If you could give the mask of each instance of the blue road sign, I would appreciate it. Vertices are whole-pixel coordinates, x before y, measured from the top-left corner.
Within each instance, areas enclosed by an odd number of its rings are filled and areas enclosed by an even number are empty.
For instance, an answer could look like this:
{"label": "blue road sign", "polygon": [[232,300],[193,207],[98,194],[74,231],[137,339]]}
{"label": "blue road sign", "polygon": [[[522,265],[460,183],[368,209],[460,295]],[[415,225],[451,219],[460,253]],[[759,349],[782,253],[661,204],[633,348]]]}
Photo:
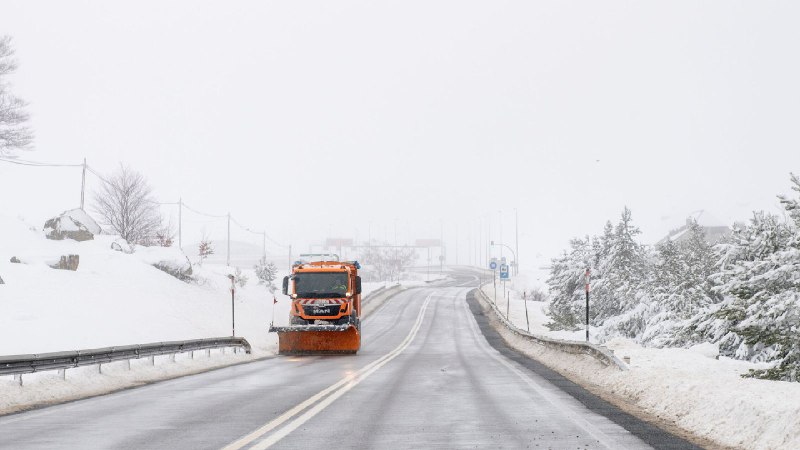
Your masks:
{"label": "blue road sign", "polygon": [[492,271],[493,270],[497,269],[497,262],[495,261],[491,261],[489,265],[489,267]]}
{"label": "blue road sign", "polygon": [[500,267],[500,278],[501,280],[505,280],[509,279],[509,266],[506,264],[502,264]]}

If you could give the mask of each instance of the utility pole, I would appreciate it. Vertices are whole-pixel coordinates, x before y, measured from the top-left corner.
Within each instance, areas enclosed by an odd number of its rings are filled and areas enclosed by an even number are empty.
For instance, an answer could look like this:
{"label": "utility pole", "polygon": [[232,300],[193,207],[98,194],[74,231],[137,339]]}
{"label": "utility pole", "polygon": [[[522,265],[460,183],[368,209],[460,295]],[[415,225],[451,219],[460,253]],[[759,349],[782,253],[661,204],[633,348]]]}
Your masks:
{"label": "utility pole", "polygon": [[485,251],[485,261],[489,261],[492,256],[490,243],[491,239],[491,216],[487,214],[487,221],[486,219],[487,227],[487,232],[485,244],[486,244]]}
{"label": "utility pole", "polygon": [[484,257],[484,251],[485,249],[483,243],[484,232],[483,225],[483,219],[479,218],[478,226],[479,230],[477,243],[478,245],[478,256],[479,261],[478,266],[483,269],[486,260]]}
{"label": "utility pole", "polygon": [[398,273],[397,274],[397,280],[399,284],[399,278],[400,276],[399,271],[400,271],[398,259],[397,246],[397,219],[395,219],[394,222],[394,266],[396,269]]}
{"label": "utility pole", "polygon": [[82,179],[81,192],[80,209],[84,211],[85,205],[85,184],[87,167],[86,158],[83,159],[82,172]]}
{"label": "utility pole", "polygon": [[519,235],[518,230],[518,212],[517,208],[514,208],[515,214],[515,262],[514,266],[515,272],[514,270],[515,275],[519,275],[519,262],[518,257],[519,253],[518,248]]}
{"label": "utility pole", "polygon": [[503,219],[502,210],[499,210],[499,241],[501,245],[500,248],[500,255],[502,260],[503,254],[503,249],[502,244],[504,243],[503,238]]}
{"label": "utility pole", "polygon": [[430,281],[431,260],[430,246],[428,246],[427,249],[427,281]]}
{"label": "utility pole", "polygon": [[456,223],[455,228],[455,241],[454,239],[455,247],[455,264],[458,265],[459,263],[459,249],[458,244],[459,246],[458,237],[459,237],[458,232],[458,223]]}
{"label": "utility pole", "polygon": [[440,270],[440,275],[443,271],[443,267],[445,251],[444,238],[444,231],[443,222],[444,221],[440,220]]}
{"label": "utility pole", "polygon": [[227,266],[230,266],[230,230],[231,216],[229,212],[228,211],[227,218],[227,253],[226,262]]}
{"label": "utility pole", "polygon": [[179,200],[178,204],[179,208],[178,215],[178,235],[179,249],[183,250],[182,249],[182,204],[182,196]]}

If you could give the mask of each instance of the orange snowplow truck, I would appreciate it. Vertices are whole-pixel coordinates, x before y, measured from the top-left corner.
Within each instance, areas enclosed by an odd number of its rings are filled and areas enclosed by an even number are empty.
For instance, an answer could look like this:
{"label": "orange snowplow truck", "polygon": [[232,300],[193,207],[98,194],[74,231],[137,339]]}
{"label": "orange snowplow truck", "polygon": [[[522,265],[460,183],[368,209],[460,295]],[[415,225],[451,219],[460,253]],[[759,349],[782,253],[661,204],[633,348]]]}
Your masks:
{"label": "orange snowplow truck", "polygon": [[358,275],[359,262],[339,262],[338,255],[325,255],[301,255],[301,257],[324,257],[324,260],[309,262],[299,261],[293,264],[291,275],[283,279],[283,294],[291,297],[290,325],[278,327],[270,326],[270,332],[278,332],[280,354],[312,354],[355,353],[360,349],[361,279]]}

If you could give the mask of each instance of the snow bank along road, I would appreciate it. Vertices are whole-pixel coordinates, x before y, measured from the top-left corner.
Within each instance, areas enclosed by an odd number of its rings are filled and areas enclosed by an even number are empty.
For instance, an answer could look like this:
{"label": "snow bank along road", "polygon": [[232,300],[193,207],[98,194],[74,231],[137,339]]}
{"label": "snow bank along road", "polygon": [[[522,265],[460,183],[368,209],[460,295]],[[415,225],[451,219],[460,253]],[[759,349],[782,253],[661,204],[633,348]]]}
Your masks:
{"label": "snow bank along road", "polygon": [[540,375],[487,328],[486,320],[466,298],[478,281],[466,272],[454,272],[451,280],[426,287],[406,290],[391,298],[364,320],[362,351],[355,356],[332,356],[280,357],[226,368],[102,396],[0,418],[0,447],[17,449],[32,448],[196,449],[333,448],[530,448],[583,449],[695,448],[690,444],[638,420],[597,399],[551,371]]}

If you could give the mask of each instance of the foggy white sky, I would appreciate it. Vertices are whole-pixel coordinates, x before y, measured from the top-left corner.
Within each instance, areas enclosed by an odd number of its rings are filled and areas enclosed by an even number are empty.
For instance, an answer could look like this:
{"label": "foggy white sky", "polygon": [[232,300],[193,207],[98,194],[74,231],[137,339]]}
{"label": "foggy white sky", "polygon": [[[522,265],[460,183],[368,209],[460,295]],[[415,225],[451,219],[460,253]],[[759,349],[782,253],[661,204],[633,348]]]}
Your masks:
{"label": "foggy white sky", "polygon": [[[196,208],[218,213],[232,212],[241,222],[297,245],[327,236],[393,236],[395,220],[401,237],[437,237],[442,219],[449,239],[460,222],[461,262],[466,259],[466,227],[476,228],[480,217],[493,217],[495,233],[503,209],[505,241],[512,245],[513,208],[519,208],[522,264],[536,253],[552,257],[572,236],[598,232],[628,204],[648,243],[655,241],[692,211],[704,209],[724,223],[747,218],[752,209],[775,209],[775,194],[788,191],[788,171],[800,171],[799,135],[800,103],[800,5],[795,2],[607,2],[455,1],[327,2],[30,2],[0,0],[0,33],[13,36],[20,67],[13,79],[15,93],[29,101],[36,135],[36,151],[21,156],[36,161],[78,162],[85,156],[93,167],[108,173],[121,161],[144,173],[165,202],[182,198]],[[0,206],[38,221],[76,204],[75,175],[54,169],[21,169],[0,164]],[[62,189],[44,185],[46,176],[68,180]]]}

